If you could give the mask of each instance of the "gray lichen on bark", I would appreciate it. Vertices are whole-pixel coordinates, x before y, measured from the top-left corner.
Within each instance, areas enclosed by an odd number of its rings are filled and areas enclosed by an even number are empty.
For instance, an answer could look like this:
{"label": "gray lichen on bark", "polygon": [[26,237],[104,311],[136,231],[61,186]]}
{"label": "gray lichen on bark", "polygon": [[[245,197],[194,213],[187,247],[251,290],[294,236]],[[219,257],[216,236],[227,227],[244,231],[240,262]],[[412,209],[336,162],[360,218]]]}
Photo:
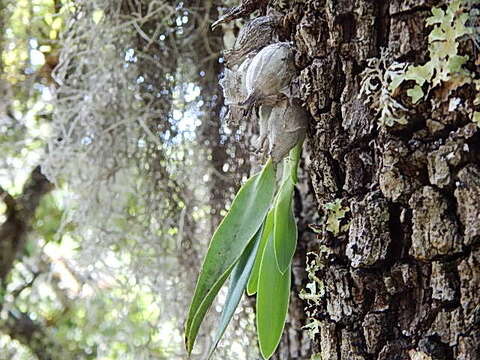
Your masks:
{"label": "gray lichen on bark", "polygon": [[411,255],[420,260],[431,260],[438,256],[443,255],[459,253],[461,250],[461,238],[459,234],[458,225],[455,219],[449,212],[449,205],[446,199],[442,196],[440,192],[429,186],[425,186],[413,194],[409,202],[413,210],[413,217],[412,246],[410,251]]}
{"label": "gray lichen on bark", "polygon": [[371,266],[386,258],[391,239],[388,229],[388,224],[390,216],[387,201],[383,198],[375,199],[379,194],[370,193],[363,201],[351,203],[352,219],[349,230],[349,241],[346,248],[346,255],[349,259],[353,268],[360,267]]}

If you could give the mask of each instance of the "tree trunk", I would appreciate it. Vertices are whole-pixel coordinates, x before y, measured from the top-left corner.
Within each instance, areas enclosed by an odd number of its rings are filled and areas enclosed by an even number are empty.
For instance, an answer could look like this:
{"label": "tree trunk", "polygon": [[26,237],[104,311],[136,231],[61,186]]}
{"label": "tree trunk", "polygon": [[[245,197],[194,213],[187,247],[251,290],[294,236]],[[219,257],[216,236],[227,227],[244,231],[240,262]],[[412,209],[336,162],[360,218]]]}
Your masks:
{"label": "tree trunk", "polygon": [[[296,62],[300,71],[299,96],[311,115],[304,165],[311,177],[312,193],[305,182],[300,189],[302,202],[297,201],[301,238],[296,264],[305,267],[308,250],[308,268],[296,272],[289,321],[276,359],[317,359],[328,360],[453,359],[472,360],[480,358],[479,300],[480,286],[480,135],[477,127],[464,112],[448,110],[454,96],[463,104],[471,104],[476,94],[468,85],[443,95],[438,90],[430,95],[436,100],[409,107],[408,124],[391,127],[379,126],[376,113],[359,97],[361,74],[370,58],[379,58],[384,48],[390,61],[404,61],[419,65],[428,60],[428,35],[431,30],[425,23],[433,6],[446,6],[449,2],[427,0],[392,1],[340,0],[298,1],[273,1],[269,4],[285,14],[284,23],[298,51]],[[326,230],[325,223],[331,214],[324,208],[336,200],[346,213],[345,218],[337,217],[341,227],[338,232]],[[305,314],[309,316],[308,327],[313,337],[311,347],[301,332]],[[476,54],[473,41],[462,41],[462,53],[474,58]],[[317,222],[319,234],[315,235],[306,225],[313,220]],[[309,300],[303,303],[298,300],[297,290],[308,285],[302,297]],[[317,202],[313,210],[309,209],[313,193]],[[476,71],[471,59],[468,66]]]}

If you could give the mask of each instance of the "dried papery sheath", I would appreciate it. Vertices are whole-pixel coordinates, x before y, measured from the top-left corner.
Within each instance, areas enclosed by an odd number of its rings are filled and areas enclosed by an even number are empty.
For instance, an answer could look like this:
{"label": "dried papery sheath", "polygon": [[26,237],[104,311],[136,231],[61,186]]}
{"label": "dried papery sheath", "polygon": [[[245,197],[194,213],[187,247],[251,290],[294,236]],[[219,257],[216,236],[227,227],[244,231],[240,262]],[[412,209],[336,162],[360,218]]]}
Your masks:
{"label": "dried papery sheath", "polygon": [[286,157],[289,152],[297,143],[305,138],[306,130],[308,121],[308,117],[304,109],[300,106],[295,104],[291,104],[288,100],[284,100],[273,108],[270,114],[269,121],[269,134],[268,138],[269,144],[269,151],[272,158],[276,164]]}
{"label": "dried papery sheath", "polygon": [[227,65],[232,66],[241,63],[247,55],[253,55],[261,49],[270,44],[278,40],[278,36],[276,30],[279,24],[279,17],[273,16],[263,16],[256,18],[246,24],[240,31],[233,49],[226,51],[224,55]]}
{"label": "dried papery sheath", "polygon": [[269,145],[268,138],[270,131],[270,115],[272,111],[272,107],[267,105],[262,105],[259,110],[259,129],[260,135],[258,147],[259,151],[264,153],[268,151]]}
{"label": "dried papery sheath", "polygon": [[241,85],[241,76],[235,71],[225,68],[224,74],[223,78],[219,82],[219,83],[223,90],[224,100],[225,105],[230,105],[238,101],[239,85]]}
{"label": "dried papery sheath", "polygon": [[265,47],[254,57],[247,70],[246,85],[248,96],[243,105],[250,106],[256,103],[260,104],[265,103],[275,103],[276,98],[280,97],[282,90],[286,89],[297,72],[294,65],[294,53],[293,48],[289,43],[279,42]]}
{"label": "dried papery sheath", "polygon": [[219,84],[223,89],[223,93],[225,101],[225,105],[237,105],[243,102],[247,98],[246,81],[246,76],[248,67],[252,60],[251,58],[247,58],[236,70],[231,70],[225,67],[224,77],[220,80]]}

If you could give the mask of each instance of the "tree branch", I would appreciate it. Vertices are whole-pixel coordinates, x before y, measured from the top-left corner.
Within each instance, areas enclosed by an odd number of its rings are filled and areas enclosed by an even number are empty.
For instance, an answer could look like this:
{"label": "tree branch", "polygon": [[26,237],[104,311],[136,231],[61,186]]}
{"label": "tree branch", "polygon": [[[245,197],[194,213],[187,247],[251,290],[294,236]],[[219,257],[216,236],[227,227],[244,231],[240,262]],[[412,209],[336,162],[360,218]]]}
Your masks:
{"label": "tree branch", "polygon": [[0,188],[0,194],[2,201],[4,201],[7,207],[7,219],[0,227],[0,281],[3,287],[5,287],[6,279],[13,266],[14,261],[23,250],[33,217],[42,197],[53,189],[53,185],[41,172],[40,167],[36,167],[32,172],[29,179],[25,185],[22,194],[15,199],[3,189]]}
{"label": "tree branch", "polygon": [[14,198],[2,187],[0,185],[0,200],[5,203],[7,209],[6,211],[7,217],[8,217],[14,214],[16,210],[16,202]]}
{"label": "tree branch", "polygon": [[46,332],[40,323],[34,321],[25,313],[19,311],[9,310],[7,320],[0,322],[0,330],[27,347],[37,356],[39,360],[50,360],[62,358],[62,347],[58,344],[56,344]]}

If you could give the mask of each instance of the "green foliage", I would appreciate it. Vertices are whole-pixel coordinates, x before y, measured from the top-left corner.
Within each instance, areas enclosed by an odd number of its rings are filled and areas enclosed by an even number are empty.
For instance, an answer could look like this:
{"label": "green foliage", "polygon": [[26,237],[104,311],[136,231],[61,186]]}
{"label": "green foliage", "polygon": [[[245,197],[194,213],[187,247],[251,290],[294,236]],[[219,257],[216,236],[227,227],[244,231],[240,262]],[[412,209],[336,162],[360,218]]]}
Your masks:
{"label": "green foliage", "polygon": [[257,328],[261,355],[266,359],[270,358],[278,346],[283,330],[288,310],[291,276],[291,265],[297,239],[297,229],[293,212],[292,201],[294,186],[298,179],[298,168],[303,140],[290,151],[290,158],[284,159],[283,176],[280,188],[274,200],[275,186],[275,172],[271,158],[267,163],[261,173],[253,176],[242,186],[232,204],[231,208],[217,229],[213,237],[201,270],[188,316],[185,332],[187,352],[191,353],[201,322],[222,285],[235,267],[231,276],[230,286],[213,345],[210,350],[210,358],[232,317],[244,290],[250,295],[257,293]]}
{"label": "green foliage", "polygon": [[274,206],[274,243],[275,255],[278,267],[281,273],[285,273],[288,269],[293,257],[296,247],[298,234],[293,207],[293,197],[295,185],[298,180],[297,170],[300,158],[302,141],[290,151],[290,157],[284,160],[283,179]]}
{"label": "green foliage", "polygon": [[[24,257],[22,262],[17,263],[11,273],[11,279],[5,292],[8,296],[3,303],[4,308],[15,309],[28,313],[45,327],[45,336],[51,337],[65,352],[55,353],[56,358],[81,360],[102,358],[106,360],[123,359],[137,359],[147,354],[159,359],[170,359],[168,353],[173,350],[169,346],[167,338],[171,336],[168,323],[162,322],[158,327],[158,322],[161,314],[157,294],[144,287],[129,281],[127,289],[120,278],[113,279],[110,273],[96,272],[94,276],[96,280],[83,278],[81,271],[77,272],[70,257],[71,249],[77,246],[76,241],[65,235],[57,241],[48,243],[35,253]],[[35,357],[25,357],[30,360]]]}
{"label": "green foliage", "polygon": [[295,251],[297,242],[297,228],[295,218],[293,211],[293,200],[294,184],[291,177],[287,177],[281,186],[275,203],[274,212],[274,241],[275,257],[277,261],[278,268],[281,273],[285,273],[288,269]]}
{"label": "green foliage", "polygon": [[274,213],[272,208],[268,213],[264,224],[263,229],[261,240],[257,255],[255,261],[253,269],[248,282],[246,291],[249,296],[253,295],[257,292],[259,275],[262,257],[263,257],[264,250],[273,232],[274,220]]}
{"label": "green foliage", "polygon": [[28,71],[25,69],[39,70],[45,62],[48,55],[54,51],[54,45],[56,40],[58,40],[58,33],[63,27],[65,11],[65,7],[60,5],[57,11],[53,0],[19,0],[10,4],[9,9],[11,13],[8,24],[8,28],[7,43],[2,52],[1,56],[4,68],[4,77],[10,84],[17,84],[26,80]]}
{"label": "green foliage", "polygon": [[263,232],[263,227],[261,227],[240,258],[232,273],[229,288],[217,331],[212,345],[208,357],[210,359],[234,314],[242,296],[248,280],[251,274],[259,247]]}
{"label": "green foliage", "polygon": [[[3,156],[0,160],[9,163],[1,168],[11,167],[16,162],[12,159],[20,159],[26,162],[21,165],[24,169],[28,168],[33,158],[41,153],[44,145],[44,138],[48,131],[48,122],[51,116],[52,106],[46,101],[51,95],[50,89],[46,86],[50,79],[50,68],[46,65],[47,61],[56,59],[57,37],[53,39],[49,36],[54,24],[45,22],[47,18],[56,18],[55,26],[62,27],[65,11],[64,7],[60,3],[55,10],[54,0],[4,0],[1,7],[0,32],[0,122],[1,126],[0,137],[0,152]],[[22,182],[14,179],[15,185]]]}
{"label": "green foliage", "polygon": [[267,214],[274,194],[275,182],[275,173],[273,164],[270,160],[259,174],[254,175],[242,186],[234,200],[229,211],[215,232],[212,239],[199,276],[187,319],[186,330],[186,343],[187,351],[191,353],[201,323],[213,300],[252,239],[262,225]]}
{"label": "green foliage", "polygon": [[257,294],[257,301],[256,305],[257,315],[257,327],[260,349],[263,356],[266,359],[270,358],[273,354],[277,347],[281,338],[288,310],[291,278],[291,270],[290,265],[286,272],[282,274],[278,268],[274,248],[273,238],[271,236],[264,251],[261,263]]}
{"label": "green foliage", "polygon": [[36,211],[34,224],[33,225],[33,229],[43,238],[45,242],[58,241],[60,240],[59,234],[59,230],[62,225],[62,223],[64,212],[59,206],[55,197],[55,194],[51,193],[43,197]]}

